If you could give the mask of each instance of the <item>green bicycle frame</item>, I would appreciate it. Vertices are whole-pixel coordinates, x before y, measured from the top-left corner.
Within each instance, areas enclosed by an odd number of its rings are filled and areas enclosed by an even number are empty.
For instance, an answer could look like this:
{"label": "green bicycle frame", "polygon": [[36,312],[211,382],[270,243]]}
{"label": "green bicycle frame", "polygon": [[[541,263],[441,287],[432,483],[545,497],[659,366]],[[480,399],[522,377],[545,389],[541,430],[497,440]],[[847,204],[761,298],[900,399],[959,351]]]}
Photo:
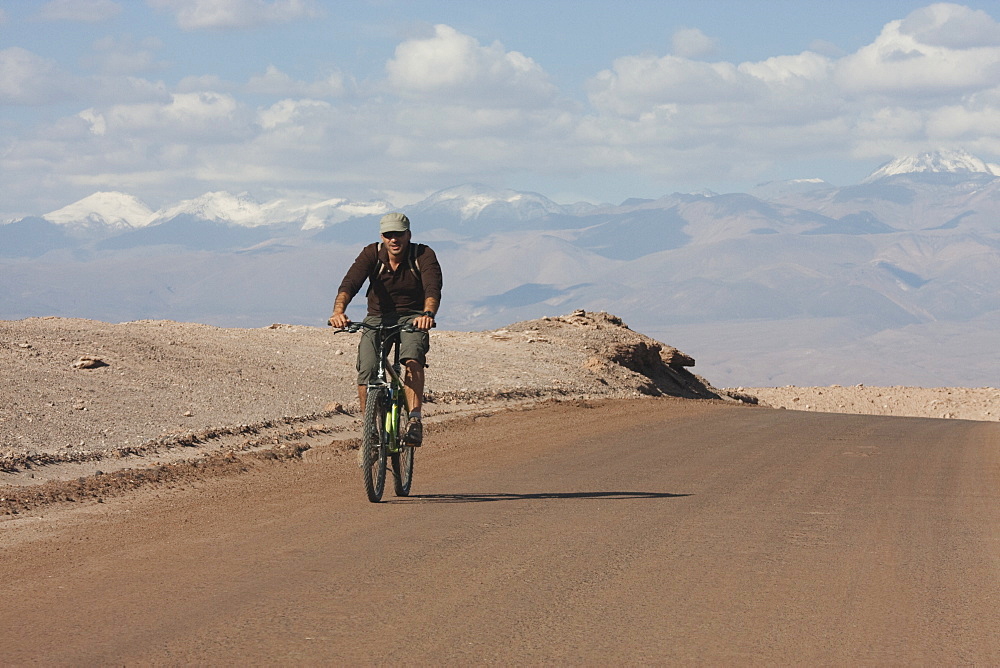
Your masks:
{"label": "green bicycle frame", "polygon": [[384,380],[376,384],[369,385],[370,390],[377,387],[387,387],[388,404],[385,419],[386,446],[389,453],[399,453],[403,447],[400,430],[401,414],[401,408],[408,414],[409,408],[399,371],[397,369],[398,364],[389,364],[387,347],[391,347],[391,343],[383,341],[383,348],[380,352],[380,369],[377,377],[382,380],[387,374],[389,378],[388,384]]}

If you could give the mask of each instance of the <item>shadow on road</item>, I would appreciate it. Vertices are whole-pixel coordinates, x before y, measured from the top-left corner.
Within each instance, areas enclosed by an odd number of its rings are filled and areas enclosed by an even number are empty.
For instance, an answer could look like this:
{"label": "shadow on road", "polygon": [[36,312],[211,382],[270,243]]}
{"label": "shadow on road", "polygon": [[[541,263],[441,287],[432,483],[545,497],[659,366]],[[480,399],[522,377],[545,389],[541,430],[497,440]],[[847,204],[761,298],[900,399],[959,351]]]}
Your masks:
{"label": "shadow on road", "polygon": [[407,502],[418,501],[432,503],[458,503],[535,500],[544,499],[585,499],[608,500],[653,499],[672,498],[690,496],[689,494],[678,494],[658,492],[618,491],[606,492],[582,492],[502,493],[480,493],[432,494],[412,495],[406,499],[398,499],[389,502]]}

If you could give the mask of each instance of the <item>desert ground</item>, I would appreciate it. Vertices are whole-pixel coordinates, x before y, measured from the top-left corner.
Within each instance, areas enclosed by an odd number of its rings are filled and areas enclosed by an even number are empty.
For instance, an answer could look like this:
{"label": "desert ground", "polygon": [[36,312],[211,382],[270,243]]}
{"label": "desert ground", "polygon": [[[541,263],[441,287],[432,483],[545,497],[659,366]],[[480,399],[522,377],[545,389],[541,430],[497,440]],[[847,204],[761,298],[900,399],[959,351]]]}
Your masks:
{"label": "desert ground", "polygon": [[[78,319],[38,318],[0,323],[0,351],[8,380],[0,389],[0,486],[33,486],[102,473],[172,465],[223,452],[271,450],[281,455],[308,438],[339,438],[349,442],[358,430],[355,354],[358,336],[323,328],[277,324],[261,329],[229,329],[166,321],[145,321],[114,324]],[[613,315],[585,312],[515,324],[507,328],[483,332],[433,331],[424,414],[428,425],[472,412],[523,406],[545,400],[668,395],[707,398],[726,396],[684,368],[694,362],[680,352],[633,331]],[[17,494],[5,494],[8,505]]]}
{"label": "desert ground", "polygon": [[756,397],[761,405],[796,410],[869,415],[884,415],[989,421],[1000,421],[1000,388],[937,387],[931,388],[897,386],[879,387],[859,385],[846,387],[833,385],[825,387],[801,387],[793,386],[762,388],[735,388],[736,392],[745,393]]}
{"label": "desert ground", "polygon": [[[0,487],[8,487],[0,512],[18,509],[23,490],[49,484],[50,495],[34,490],[38,502],[59,496],[56,483],[118,471],[159,470],[164,466],[184,465],[219,453],[267,451],[277,456],[292,455],[317,439],[339,439],[350,446],[359,426],[354,375],[356,336],[325,328],[278,324],[256,329],[234,329],[168,321],[137,321],[118,324],[52,317],[0,322],[0,356],[7,380],[0,389]],[[718,388],[690,371],[696,361],[676,349],[634,331],[612,314],[580,311],[483,332],[433,331],[424,416],[429,428],[453,418],[559,400],[669,396],[750,403],[790,410],[1000,421],[1000,390],[989,388],[838,387]]]}
{"label": "desert ground", "polygon": [[7,615],[0,653],[9,665],[294,664],[574,665],[670,663],[736,665],[997,665],[1000,661],[999,586],[996,545],[1000,537],[1000,436],[997,390],[989,388],[717,388],[691,372],[694,359],[632,330],[612,314],[577,312],[482,332],[434,331],[427,389],[425,445],[419,449],[412,493],[368,503],[357,468],[358,420],[353,368],[356,337],[321,328],[282,325],[250,330],[158,321],[115,324],[53,317],[0,323],[0,358],[6,371],[0,405],[0,604]]}

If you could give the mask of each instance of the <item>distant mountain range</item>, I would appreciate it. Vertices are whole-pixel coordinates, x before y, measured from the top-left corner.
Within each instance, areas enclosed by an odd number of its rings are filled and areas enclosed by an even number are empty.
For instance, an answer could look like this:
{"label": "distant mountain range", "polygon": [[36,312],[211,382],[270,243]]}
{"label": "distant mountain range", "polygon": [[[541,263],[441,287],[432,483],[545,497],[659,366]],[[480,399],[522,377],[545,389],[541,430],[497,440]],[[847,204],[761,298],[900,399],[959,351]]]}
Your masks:
{"label": "distant mountain range", "polygon": [[[716,385],[846,384],[997,385],[1000,369],[996,354],[1000,308],[1000,168],[966,153],[941,151],[891,160],[858,185],[836,187],[817,178],[765,183],[747,193],[674,194],[653,200],[631,199],[616,205],[558,204],[540,194],[469,184],[443,190],[403,210],[413,219],[416,239],[432,244],[443,261],[446,283],[441,326],[464,329],[485,329],[580,308],[613,312],[634,328],[695,356],[700,372]],[[377,240],[377,218],[395,208],[390,202],[290,198],[259,202],[246,195],[215,192],[154,211],[128,193],[100,192],[56,211],[0,224],[0,318],[57,315],[109,320],[173,319],[229,326],[259,326],[277,322],[323,324],[341,277],[363,242]],[[360,298],[351,310],[360,315]]]}

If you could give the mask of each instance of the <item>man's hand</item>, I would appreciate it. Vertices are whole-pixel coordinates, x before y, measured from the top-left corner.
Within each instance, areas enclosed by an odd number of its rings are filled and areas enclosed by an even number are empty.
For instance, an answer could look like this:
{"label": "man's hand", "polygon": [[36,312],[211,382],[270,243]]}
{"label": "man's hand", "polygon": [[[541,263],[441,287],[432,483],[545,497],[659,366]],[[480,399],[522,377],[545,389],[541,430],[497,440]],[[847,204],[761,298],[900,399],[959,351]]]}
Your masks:
{"label": "man's hand", "polygon": [[434,319],[432,316],[424,315],[420,315],[412,320],[412,325],[417,329],[423,331],[429,331],[434,325]]}
{"label": "man's hand", "polygon": [[350,319],[343,313],[335,313],[329,318],[328,323],[331,326],[335,328],[342,329],[351,323]]}

